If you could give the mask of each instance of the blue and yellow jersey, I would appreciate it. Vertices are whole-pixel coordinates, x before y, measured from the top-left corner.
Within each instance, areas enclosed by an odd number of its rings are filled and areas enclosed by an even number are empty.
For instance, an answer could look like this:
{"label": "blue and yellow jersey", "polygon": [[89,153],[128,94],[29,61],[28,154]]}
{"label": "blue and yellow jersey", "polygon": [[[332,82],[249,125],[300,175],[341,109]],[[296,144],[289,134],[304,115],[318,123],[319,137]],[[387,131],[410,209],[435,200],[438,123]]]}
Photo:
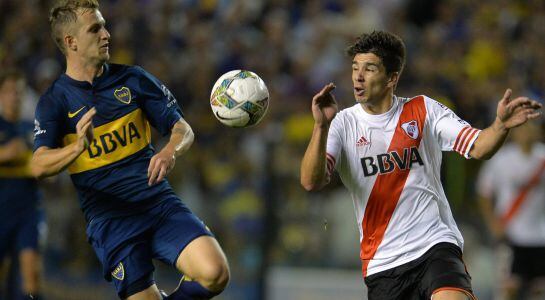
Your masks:
{"label": "blue and yellow jersey", "polygon": [[21,213],[30,209],[35,209],[39,204],[39,194],[36,180],[31,175],[29,165],[30,160],[32,156],[32,133],[33,125],[29,122],[24,121],[16,122],[8,122],[0,116],[0,146],[4,146],[15,139],[21,139],[26,143],[28,150],[21,153],[14,159],[0,163],[0,220],[4,220],[8,217],[16,217]]}
{"label": "blue and yellow jersey", "polygon": [[183,116],[176,100],[167,88],[156,78],[139,67],[113,64],[109,64],[104,67],[103,74],[95,79],[93,83],[77,81],[63,74],[52,85],[39,101],[36,111],[34,149],[44,146],[55,148],[66,146],[77,139],[76,124],[87,111],[95,107],[98,113],[93,117],[94,138],[89,147],[67,169],[76,188],[79,196],[81,207],[88,221],[96,218],[111,217],[134,214],[157,204],[160,200],[174,194],[166,179],[152,187],[148,186],[147,169],[154,150],[150,143],[150,124],[163,135],[167,135],[175,123]]}

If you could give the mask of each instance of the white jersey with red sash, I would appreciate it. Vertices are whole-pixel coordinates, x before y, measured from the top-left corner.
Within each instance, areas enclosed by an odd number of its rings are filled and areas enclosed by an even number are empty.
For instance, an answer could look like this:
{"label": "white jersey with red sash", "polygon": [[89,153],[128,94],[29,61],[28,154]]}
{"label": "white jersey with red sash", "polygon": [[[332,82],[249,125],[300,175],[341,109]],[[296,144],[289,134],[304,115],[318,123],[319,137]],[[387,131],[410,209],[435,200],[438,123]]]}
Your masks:
{"label": "white jersey with red sash", "polygon": [[506,234],[510,242],[518,246],[527,247],[545,247],[545,143],[536,143],[532,148],[531,154],[525,155],[516,144],[505,145],[490,161],[485,163],[479,175],[477,186],[479,194],[491,199],[495,199],[495,213],[501,217],[506,227]]}
{"label": "white jersey with red sash", "polygon": [[387,112],[379,115],[373,115],[366,113],[361,105],[357,104],[338,113],[331,123],[327,143],[327,165],[329,173],[336,169],[352,197],[360,234],[360,256],[363,265],[362,270],[364,277],[398,266],[416,259],[422,255],[434,245],[441,242],[451,242],[463,249],[463,239],[455,223],[440,181],[440,170],[442,151],[456,151],[468,159],[469,152],[480,131],[459,118],[447,107],[426,96],[419,96],[409,99],[394,96],[392,108]]}

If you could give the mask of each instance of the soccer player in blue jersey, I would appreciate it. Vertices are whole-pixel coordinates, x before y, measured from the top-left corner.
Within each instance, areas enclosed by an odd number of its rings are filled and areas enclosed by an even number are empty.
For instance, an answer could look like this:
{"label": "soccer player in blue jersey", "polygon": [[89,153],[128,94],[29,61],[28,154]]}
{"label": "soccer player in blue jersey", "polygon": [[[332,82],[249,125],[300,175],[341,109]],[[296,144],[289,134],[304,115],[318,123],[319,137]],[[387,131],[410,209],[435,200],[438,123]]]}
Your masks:
{"label": "soccer player in blue jersey", "polygon": [[44,219],[40,204],[40,196],[37,183],[30,172],[29,165],[32,154],[32,123],[20,120],[20,113],[21,99],[25,89],[25,81],[22,74],[14,70],[5,70],[0,73],[0,229],[0,266],[5,258],[10,256],[12,261],[12,267],[18,265],[19,269],[14,271],[9,275],[20,275],[21,282],[14,277],[9,280],[14,286],[7,286],[9,299],[40,299],[41,258],[39,251],[39,238]]}
{"label": "soccer player in blue jersey", "polygon": [[[50,12],[50,23],[53,37],[66,59],[66,72],[59,77],[41,98],[36,109],[35,148],[31,169],[36,177],[47,177],[67,169],[78,192],[80,203],[86,219],[88,239],[103,265],[105,280],[113,281],[120,299],[208,299],[220,293],[228,283],[229,271],[226,257],[210,231],[177,197],[164,177],[174,166],[176,157],[187,151],[192,143],[194,136],[191,128],[184,119],[175,98],[161,82],[142,68],[108,63],[110,36],[96,0],[65,0],[56,2]],[[154,283],[152,257],[175,267],[184,275],[178,288],[170,296],[162,295]],[[150,125],[164,135],[170,135],[169,143],[156,152],[150,144]]]}

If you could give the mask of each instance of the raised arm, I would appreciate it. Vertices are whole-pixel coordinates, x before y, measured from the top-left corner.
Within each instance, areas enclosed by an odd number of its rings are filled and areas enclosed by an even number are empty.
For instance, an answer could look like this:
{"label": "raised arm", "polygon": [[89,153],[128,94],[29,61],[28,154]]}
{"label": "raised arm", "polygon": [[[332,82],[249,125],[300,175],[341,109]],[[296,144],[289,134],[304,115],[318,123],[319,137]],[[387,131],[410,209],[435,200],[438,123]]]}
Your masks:
{"label": "raised arm", "polygon": [[532,119],[538,118],[541,114],[540,110],[542,105],[536,101],[530,99],[526,97],[519,97],[512,100],[510,98],[512,93],[511,89],[507,89],[502,99],[499,101],[497,109],[497,117],[491,126],[482,130],[469,153],[470,156],[477,159],[488,159],[492,157],[502,145],[505,140],[510,129],[519,126]]}
{"label": "raised arm", "polygon": [[189,124],[181,117],[172,127],[169,141],[163,148],[163,149],[152,157],[148,169],[148,176],[149,180],[148,183],[150,186],[159,182],[171,171],[175,164],[175,158],[186,152],[190,147],[194,140],[194,134]]}
{"label": "raised arm", "polygon": [[76,125],[77,137],[78,137],[76,141],[61,148],[57,148],[53,149],[45,146],[38,148],[34,153],[31,162],[31,172],[34,177],[41,178],[55,175],[61,172],[65,169],[89,146],[89,142],[93,140],[93,131],[92,118],[96,113],[96,109],[92,108],[82,116]]}
{"label": "raised arm", "polygon": [[319,190],[328,183],[329,179],[326,172],[326,145],[329,127],[338,110],[338,107],[335,98],[330,92],[336,87],[333,83],[329,83],[318,93],[312,98],[312,112],[314,120],[314,126],[312,136],[301,163],[300,177],[301,185],[308,191]]}

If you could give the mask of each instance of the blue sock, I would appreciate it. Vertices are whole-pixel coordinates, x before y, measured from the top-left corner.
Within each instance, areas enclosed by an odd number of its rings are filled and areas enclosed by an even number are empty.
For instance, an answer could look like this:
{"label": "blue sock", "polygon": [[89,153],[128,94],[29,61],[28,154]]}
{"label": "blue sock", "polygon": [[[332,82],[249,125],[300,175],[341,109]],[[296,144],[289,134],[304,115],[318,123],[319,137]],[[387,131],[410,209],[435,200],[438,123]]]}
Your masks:
{"label": "blue sock", "polygon": [[206,299],[210,299],[215,296],[219,294],[219,293],[211,291],[205,288],[196,281],[187,280],[183,277],[177,289],[165,299],[170,300],[185,300]]}

